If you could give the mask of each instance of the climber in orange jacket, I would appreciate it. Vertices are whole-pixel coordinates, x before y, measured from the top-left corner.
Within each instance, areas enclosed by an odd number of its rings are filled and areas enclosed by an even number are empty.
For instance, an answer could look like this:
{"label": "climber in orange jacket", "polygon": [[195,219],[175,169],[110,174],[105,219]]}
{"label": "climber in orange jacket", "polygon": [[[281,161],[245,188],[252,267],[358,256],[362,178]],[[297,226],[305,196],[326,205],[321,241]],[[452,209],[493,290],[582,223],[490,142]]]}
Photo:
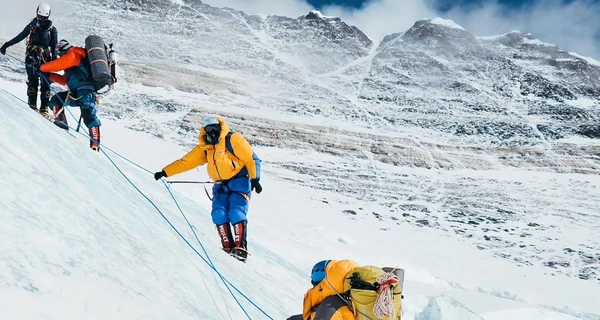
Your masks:
{"label": "climber in orange jacket", "polygon": [[[67,40],[61,40],[58,44],[56,48],[59,58],[51,62],[45,63],[40,66],[40,71],[50,73],[49,81],[67,86],[69,91],[56,93],[51,99],[48,106],[53,109],[55,118],[67,124],[67,119],[63,108],[66,106],[79,106],[81,111],[81,117],[85,125],[89,128],[90,142],[90,146],[94,151],[99,151],[100,133],[100,129],[101,123],[96,114],[96,94],[94,89],[92,77],[86,65],[87,55],[84,48],[71,45]],[[55,72],[64,71],[64,76]]]}
{"label": "climber in orange jacket", "polygon": [[[261,161],[256,155],[248,142],[241,134],[231,132],[226,122],[221,117],[208,117],[203,123],[198,138],[199,144],[182,158],[173,162],[154,174],[156,180],[184,172],[205,164],[210,178],[214,180],[211,216],[221,239],[223,250],[232,255],[241,261],[245,261],[247,257],[247,215],[251,193],[254,189],[258,194],[263,190],[259,182],[260,176]],[[231,230],[231,225],[233,225],[233,236]]]}
{"label": "climber in orange jacket", "polygon": [[303,306],[303,320],[355,320],[354,315],[342,295],[344,292],[344,283],[346,275],[353,269],[359,266],[357,263],[351,260],[333,260],[328,262],[325,268],[325,278],[313,288],[308,290],[304,297]]}

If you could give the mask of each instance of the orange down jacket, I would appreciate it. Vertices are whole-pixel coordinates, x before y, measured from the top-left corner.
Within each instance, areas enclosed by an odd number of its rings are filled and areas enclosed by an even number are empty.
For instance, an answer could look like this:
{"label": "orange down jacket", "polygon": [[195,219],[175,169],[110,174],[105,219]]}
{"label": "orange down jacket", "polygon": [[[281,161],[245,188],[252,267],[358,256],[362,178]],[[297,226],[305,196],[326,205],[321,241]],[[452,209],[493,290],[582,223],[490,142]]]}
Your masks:
{"label": "orange down jacket", "polygon": [[226,122],[221,117],[217,117],[221,127],[221,131],[219,141],[216,145],[207,145],[203,139],[204,133],[204,127],[201,128],[198,138],[199,144],[193,149],[180,159],[168,165],[163,169],[168,177],[190,170],[202,165],[207,164],[207,168],[208,174],[212,180],[217,181],[229,180],[245,168],[248,174],[248,178],[255,179],[259,177],[258,165],[253,156],[253,150],[248,141],[240,133],[235,133],[231,136],[230,141],[235,154],[234,155],[227,151],[225,137],[230,130]]}
{"label": "orange down jacket", "polygon": [[[311,320],[316,318],[317,306],[323,302],[326,298],[343,294],[344,290],[344,282],[347,273],[360,265],[351,260],[334,260],[326,266],[326,275],[325,279],[312,289],[308,290],[304,297],[303,308],[303,320]],[[344,305],[335,312],[328,320],[354,320],[355,318],[352,312],[348,306]]]}

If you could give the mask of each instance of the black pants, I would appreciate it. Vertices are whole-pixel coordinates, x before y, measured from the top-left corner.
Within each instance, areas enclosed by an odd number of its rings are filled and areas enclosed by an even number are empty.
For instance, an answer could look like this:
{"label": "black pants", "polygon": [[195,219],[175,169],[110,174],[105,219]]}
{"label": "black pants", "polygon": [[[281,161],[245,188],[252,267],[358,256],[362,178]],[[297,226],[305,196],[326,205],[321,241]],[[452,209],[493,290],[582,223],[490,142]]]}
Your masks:
{"label": "black pants", "polygon": [[[27,88],[28,103],[31,108],[37,109],[37,102],[38,86],[40,89],[40,95],[41,109],[47,108],[51,95],[49,81],[49,73],[41,73],[38,69],[43,62],[50,61],[50,57],[38,51],[30,51],[25,60],[27,65],[26,70],[28,78],[27,83],[28,90]],[[45,79],[41,77],[45,77]]]}

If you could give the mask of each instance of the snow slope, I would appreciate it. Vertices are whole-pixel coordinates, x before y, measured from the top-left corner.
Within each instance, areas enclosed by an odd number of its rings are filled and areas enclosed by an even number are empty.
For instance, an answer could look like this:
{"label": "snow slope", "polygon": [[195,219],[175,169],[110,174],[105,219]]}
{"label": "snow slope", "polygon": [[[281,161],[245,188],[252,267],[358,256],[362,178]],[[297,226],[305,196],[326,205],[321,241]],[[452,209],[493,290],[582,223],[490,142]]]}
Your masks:
{"label": "snow slope", "polygon": [[[94,318],[99,319],[220,319],[225,316],[235,319],[245,318],[224,289],[219,289],[220,281],[200,258],[184,244],[150,204],[125,181],[106,158],[89,150],[84,140],[74,138],[61,132],[42,118],[27,110],[24,104],[3,92],[0,103],[4,120],[0,130],[0,165],[2,172],[0,184],[4,186],[0,206],[3,218],[1,237],[0,270],[2,305],[0,318],[40,319],[44,317],[70,319]],[[208,237],[207,249],[219,270],[257,303],[281,318],[282,314],[280,301],[265,301],[266,295],[255,296],[263,290],[259,285],[283,280],[292,287],[299,287],[303,279],[288,279],[288,273],[261,271],[272,273],[268,277],[251,271],[265,262],[259,257],[254,258],[253,266],[241,273],[241,266],[219,250],[214,237]],[[173,223],[190,241],[194,239],[161,183],[153,181],[152,175],[125,167],[125,171],[148,195]],[[183,210],[189,212],[200,236],[215,234],[207,211],[182,198]],[[282,261],[275,269],[287,268],[292,274],[302,272]],[[292,291],[277,293],[283,300],[294,295]],[[239,286],[241,276],[255,279]],[[248,310],[253,318],[261,318],[257,310]],[[254,246],[254,252],[261,252],[259,244]],[[270,254],[271,259],[278,259],[276,255]]]}
{"label": "snow slope", "polygon": [[[3,122],[0,128],[0,159],[2,194],[0,205],[3,220],[0,235],[0,289],[1,302],[0,319],[220,319],[225,316],[241,320],[245,316],[228,297],[228,293],[219,286],[220,281],[209,268],[174,232],[150,204],[125,181],[106,158],[89,150],[85,141],[61,132],[42,118],[27,110],[24,104],[3,92],[0,101]],[[246,275],[241,274],[241,264],[233,263],[230,257],[220,252],[214,241],[206,241],[208,251],[223,274],[257,302],[277,316],[282,316],[280,302],[266,298],[257,282],[248,281],[244,284],[239,279],[254,274],[253,270],[265,262],[257,257],[246,271]],[[150,175],[124,166],[126,174],[131,176],[183,234],[192,242],[194,238],[171,201],[162,183],[154,182]],[[206,210],[182,198],[182,209],[193,214],[192,220],[200,236],[214,233]],[[281,273],[275,273],[264,280],[259,273],[250,278],[261,282],[286,281],[297,288],[301,279],[289,279]],[[253,318],[260,318],[258,310],[248,310]],[[282,299],[293,297],[292,293],[280,292]]]}
{"label": "snow slope", "polygon": [[[213,271],[182,241],[153,207],[116,170],[107,158],[88,149],[85,138],[69,136],[27,109],[23,102],[1,89],[0,97],[0,184],[4,187],[0,200],[0,211],[3,221],[0,227],[0,301],[0,318],[47,319],[246,319]],[[293,183],[269,179],[272,173],[266,160],[264,179],[265,192],[255,197],[250,214],[249,247],[252,255],[246,265],[235,262],[218,249],[218,240],[206,209],[210,205],[199,186],[174,186],[176,195],[218,270],[275,320],[300,311],[302,295],[308,286],[308,272],[315,261],[325,258],[351,258],[363,263],[403,267],[407,270],[405,319],[501,319],[507,315],[516,319],[598,319],[596,307],[600,302],[599,285],[585,281],[574,282],[571,278],[545,276],[536,271],[519,268],[508,262],[490,258],[486,252],[473,250],[470,245],[434,231],[426,233],[409,225],[398,226],[393,233],[384,231],[380,222],[361,218],[341,219],[338,212],[353,202],[352,198],[325,192],[316,194]],[[180,147],[124,128],[121,122],[104,121],[103,143],[144,167],[157,169],[185,152]],[[150,174],[133,167],[108,151],[109,156],[158,207],[191,244],[202,252],[163,185],[153,180]],[[240,298],[251,319],[269,318]],[[1,87],[17,95],[24,89],[23,85],[0,81]],[[194,171],[181,175],[182,179],[206,179],[204,171]],[[284,150],[257,148],[264,157]]]}
{"label": "snow slope", "polygon": [[[473,249],[484,250],[525,268],[547,266],[539,272],[568,275],[576,279],[598,282],[600,278],[600,238],[588,230],[600,227],[600,203],[593,196],[600,186],[599,96],[600,68],[554,47],[531,45],[532,35],[513,32],[485,42],[441,19],[418,21],[406,32],[387,37],[378,45],[358,30],[335,18],[320,18],[312,14],[296,18],[247,15],[238,10],[214,8],[198,1],[184,1],[183,7],[166,0],[137,1],[85,0],[58,2],[53,16],[61,35],[80,45],[85,34],[98,33],[116,43],[121,58],[120,89],[104,98],[101,117],[123,121],[129,127],[187,146],[194,141],[199,119],[209,113],[220,113],[246,134],[254,145],[274,147],[276,152],[268,154],[276,179],[296,182],[315,194],[333,190],[355,198],[357,204],[343,209],[356,210],[365,202],[378,204],[378,210],[358,214],[382,221],[393,233],[393,225],[407,223],[429,229],[436,229],[471,242]],[[23,81],[22,66],[14,62],[0,65],[3,77]],[[15,46],[8,51],[21,54],[23,48]]]}

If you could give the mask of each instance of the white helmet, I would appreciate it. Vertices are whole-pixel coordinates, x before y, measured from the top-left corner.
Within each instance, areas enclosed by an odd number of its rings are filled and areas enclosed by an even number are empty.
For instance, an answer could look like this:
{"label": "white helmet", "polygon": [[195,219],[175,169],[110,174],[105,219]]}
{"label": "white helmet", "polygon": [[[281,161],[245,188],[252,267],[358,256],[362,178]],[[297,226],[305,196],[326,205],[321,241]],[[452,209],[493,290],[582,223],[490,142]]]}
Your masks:
{"label": "white helmet", "polygon": [[51,13],[51,8],[49,4],[43,3],[44,4],[40,4],[37,8],[37,17],[39,18],[43,18],[47,19],[49,18]]}

